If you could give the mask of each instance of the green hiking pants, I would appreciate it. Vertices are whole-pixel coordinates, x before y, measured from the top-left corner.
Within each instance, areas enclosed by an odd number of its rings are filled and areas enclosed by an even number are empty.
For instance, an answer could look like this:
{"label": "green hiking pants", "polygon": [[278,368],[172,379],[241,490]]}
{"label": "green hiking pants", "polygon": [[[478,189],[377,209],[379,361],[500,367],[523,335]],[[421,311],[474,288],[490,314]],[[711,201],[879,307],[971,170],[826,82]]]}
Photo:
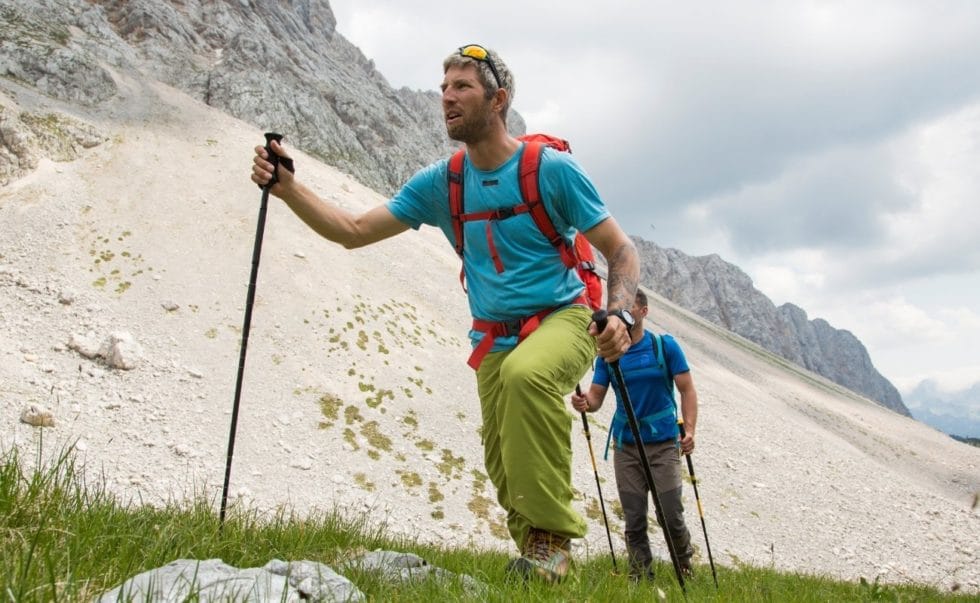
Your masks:
{"label": "green hiking pants", "polygon": [[529,529],[533,527],[565,538],[582,538],[586,532],[585,520],[572,508],[571,464],[572,458],[571,443],[572,417],[565,399],[588,369],[596,351],[594,340],[586,331],[591,319],[591,310],[582,306],[570,306],[548,316],[535,331],[512,350],[489,353],[476,373],[483,420],[482,436],[486,470],[497,491],[497,500],[507,514],[507,527],[518,548],[522,549]]}

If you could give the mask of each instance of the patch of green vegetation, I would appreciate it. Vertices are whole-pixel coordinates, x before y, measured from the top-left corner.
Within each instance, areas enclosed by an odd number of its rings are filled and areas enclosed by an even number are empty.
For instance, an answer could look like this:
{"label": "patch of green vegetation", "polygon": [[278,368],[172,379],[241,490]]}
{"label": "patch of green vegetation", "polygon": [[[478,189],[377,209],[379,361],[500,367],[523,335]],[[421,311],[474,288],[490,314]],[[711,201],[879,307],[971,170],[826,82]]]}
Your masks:
{"label": "patch of green vegetation", "polygon": [[434,450],[435,444],[431,441],[426,439],[422,439],[415,442],[416,447],[417,447],[424,451],[430,451]]}
{"label": "patch of green vegetation", "polygon": [[105,286],[107,282],[107,281],[106,277],[102,276],[93,281],[92,285],[97,288],[101,288]]}
{"label": "patch of green vegetation", "polygon": [[595,521],[602,519],[602,509],[598,498],[589,497],[586,506],[586,516]]}
{"label": "patch of green vegetation", "polygon": [[434,482],[429,482],[428,486],[429,498],[429,502],[434,503],[444,500],[445,497],[442,493],[438,488],[438,485]]}
{"label": "patch of green vegetation", "polygon": [[465,467],[465,459],[462,457],[455,457],[450,449],[442,449],[441,461],[437,465],[437,469],[443,474],[451,478],[454,470],[458,473],[461,473]]}
{"label": "patch of green vegetation", "polygon": [[612,514],[616,516],[620,521],[625,521],[625,514],[622,506],[618,498],[611,501],[607,508],[611,510]]}
{"label": "patch of green vegetation", "polygon": [[375,421],[371,421],[364,424],[361,429],[361,433],[367,440],[370,445],[376,448],[387,452],[392,450],[392,440],[381,432],[379,424]]}
{"label": "patch of green vegetation", "polygon": [[351,425],[355,422],[363,422],[363,418],[358,407],[352,405],[348,405],[344,410],[345,420],[347,425]]}
{"label": "patch of green vegetation", "polygon": [[402,418],[402,422],[407,425],[417,430],[418,424],[417,416],[414,410],[409,410],[407,414]]}
{"label": "patch of green vegetation", "polygon": [[433,519],[440,520],[444,519],[445,515],[444,511],[442,507],[437,507],[429,514]]}
{"label": "patch of green vegetation", "polygon": [[376,408],[382,404],[384,398],[388,398],[390,400],[394,400],[394,394],[391,390],[383,389],[379,389],[375,396],[371,396],[366,399],[367,405],[372,408]]}
{"label": "patch of green vegetation", "polygon": [[207,338],[211,339],[215,339],[216,338],[218,333],[217,328],[212,327],[207,330],[204,334]]}
{"label": "patch of green vegetation", "polygon": [[474,495],[467,504],[467,508],[477,517],[488,521],[490,517],[490,511],[496,507],[496,504],[488,497],[481,495]]}
{"label": "patch of green vegetation", "polygon": [[356,484],[362,489],[369,492],[372,492],[376,490],[376,484],[372,482],[367,479],[366,474],[358,472],[353,476],[355,484]]}
{"label": "patch of green vegetation", "polygon": [[343,437],[345,441],[351,445],[355,451],[361,448],[357,442],[356,435],[353,430],[348,427],[344,429]]}
{"label": "patch of green vegetation", "polygon": [[409,471],[396,471],[400,478],[402,483],[407,487],[412,488],[421,486],[423,482],[419,474]]}

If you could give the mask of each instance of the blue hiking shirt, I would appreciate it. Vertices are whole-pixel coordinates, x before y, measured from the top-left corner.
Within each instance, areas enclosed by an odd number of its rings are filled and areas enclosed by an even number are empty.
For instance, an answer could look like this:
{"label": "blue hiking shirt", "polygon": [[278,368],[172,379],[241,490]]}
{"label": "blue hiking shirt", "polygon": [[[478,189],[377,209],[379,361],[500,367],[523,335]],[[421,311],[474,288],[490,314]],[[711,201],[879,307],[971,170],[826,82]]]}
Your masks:
{"label": "blue hiking shirt", "polygon": [[[677,438],[679,432],[676,422],[677,415],[672,380],[668,391],[663,371],[657,364],[654,336],[648,331],[644,331],[643,337],[620,358],[619,363],[640,429],[641,438],[644,443],[653,443]],[[610,437],[617,446],[634,441],[618,386],[614,386],[617,404],[610,431]],[[675,376],[690,371],[681,347],[671,335],[663,333],[664,363],[670,374]],[[596,361],[592,383],[609,388],[611,373],[607,362],[600,357]]]}
{"label": "blue hiking shirt", "polygon": [[[562,262],[559,254],[539,230],[528,212],[490,223],[493,240],[504,268],[502,274],[496,271],[489,250],[486,221],[464,221],[464,253],[463,264],[471,315],[475,318],[492,321],[512,321],[531,316],[544,309],[569,304],[582,294],[585,287],[574,269],[568,269]],[[542,151],[539,172],[539,186],[544,205],[557,231],[572,241],[576,230],[585,231],[599,224],[610,215],[587,175],[570,154],[545,147]],[[448,174],[448,159],[443,159],[418,171],[386,205],[397,219],[416,230],[423,224],[439,227],[451,243],[455,242],[449,203]],[[464,160],[464,214],[511,207],[522,203],[518,173],[519,160],[524,148],[523,143],[521,148],[496,170],[484,171],[475,168],[466,156]],[[492,351],[511,349],[518,343],[516,337],[496,337]],[[471,329],[470,336],[475,347],[484,334]]]}

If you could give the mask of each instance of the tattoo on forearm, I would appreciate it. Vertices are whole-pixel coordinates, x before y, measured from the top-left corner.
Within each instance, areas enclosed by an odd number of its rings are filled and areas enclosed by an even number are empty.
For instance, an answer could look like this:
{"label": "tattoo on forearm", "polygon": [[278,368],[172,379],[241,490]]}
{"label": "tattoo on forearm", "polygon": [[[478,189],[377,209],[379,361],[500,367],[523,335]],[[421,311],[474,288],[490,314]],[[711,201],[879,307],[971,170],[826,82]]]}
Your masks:
{"label": "tattoo on forearm", "polygon": [[632,306],[636,293],[638,283],[634,275],[638,275],[639,261],[637,251],[631,243],[620,246],[608,261],[609,270],[608,274],[607,293],[608,298],[607,307],[628,308]]}

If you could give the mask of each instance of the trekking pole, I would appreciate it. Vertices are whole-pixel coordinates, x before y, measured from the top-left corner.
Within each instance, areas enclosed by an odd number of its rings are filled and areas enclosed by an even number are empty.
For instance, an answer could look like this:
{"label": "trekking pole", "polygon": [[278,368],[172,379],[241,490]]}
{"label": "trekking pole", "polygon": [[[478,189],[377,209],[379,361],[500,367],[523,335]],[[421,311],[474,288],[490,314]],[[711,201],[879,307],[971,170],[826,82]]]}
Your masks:
{"label": "trekking pole", "polygon": [[[592,443],[590,430],[586,414],[583,410],[581,416],[583,423],[585,435],[587,441],[594,473],[603,517],[613,565],[614,569],[614,573],[618,573],[618,568],[611,538],[611,534],[601,489],[600,480],[595,459]],[[580,396],[582,396],[581,388],[576,383],[576,393]]]}
{"label": "trekking pole", "polygon": [[[223,526],[225,517],[240,402],[251,318],[255,295],[257,277],[268,204],[269,191],[278,180],[277,169],[281,158],[271,150],[271,141],[281,142],[282,138],[281,134],[265,132],[267,158],[273,165],[273,175],[269,182],[261,188],[262,192],[253,252],[250,278],[244,315],[240,353],[231,422],[219,516],[219,531]],[[283,158],[282,165],[292,172],[292,159]]]}
{"label": "trekking pole", "polygon": [[[699,495],[698,486],[692,461],[691,454],[685,455],[694,492],[706,545],[710,565],[716,589],[718,588],[718,583],[714,564],[707,533],[706,528],[702,504]],[[683,419],[679,418],[677,422],[682,440],[686,436],[686,432]]]}
{"label": "trekking pole", "polygon": [[[652,494],[658,522],[661,526],[678,582],[686,598],[686,589],[679,559],[671,536],[667,527],[660,499],[642,440],[638,424],[622,371],[618,360],[609,363],[614,378],[619,388],[631,433],[638,449],[639,456],[647,484]],[[608,316],[605,310],[599,310],[594,313],[592,318],[600,332],[604,330],[608,320]]]}

